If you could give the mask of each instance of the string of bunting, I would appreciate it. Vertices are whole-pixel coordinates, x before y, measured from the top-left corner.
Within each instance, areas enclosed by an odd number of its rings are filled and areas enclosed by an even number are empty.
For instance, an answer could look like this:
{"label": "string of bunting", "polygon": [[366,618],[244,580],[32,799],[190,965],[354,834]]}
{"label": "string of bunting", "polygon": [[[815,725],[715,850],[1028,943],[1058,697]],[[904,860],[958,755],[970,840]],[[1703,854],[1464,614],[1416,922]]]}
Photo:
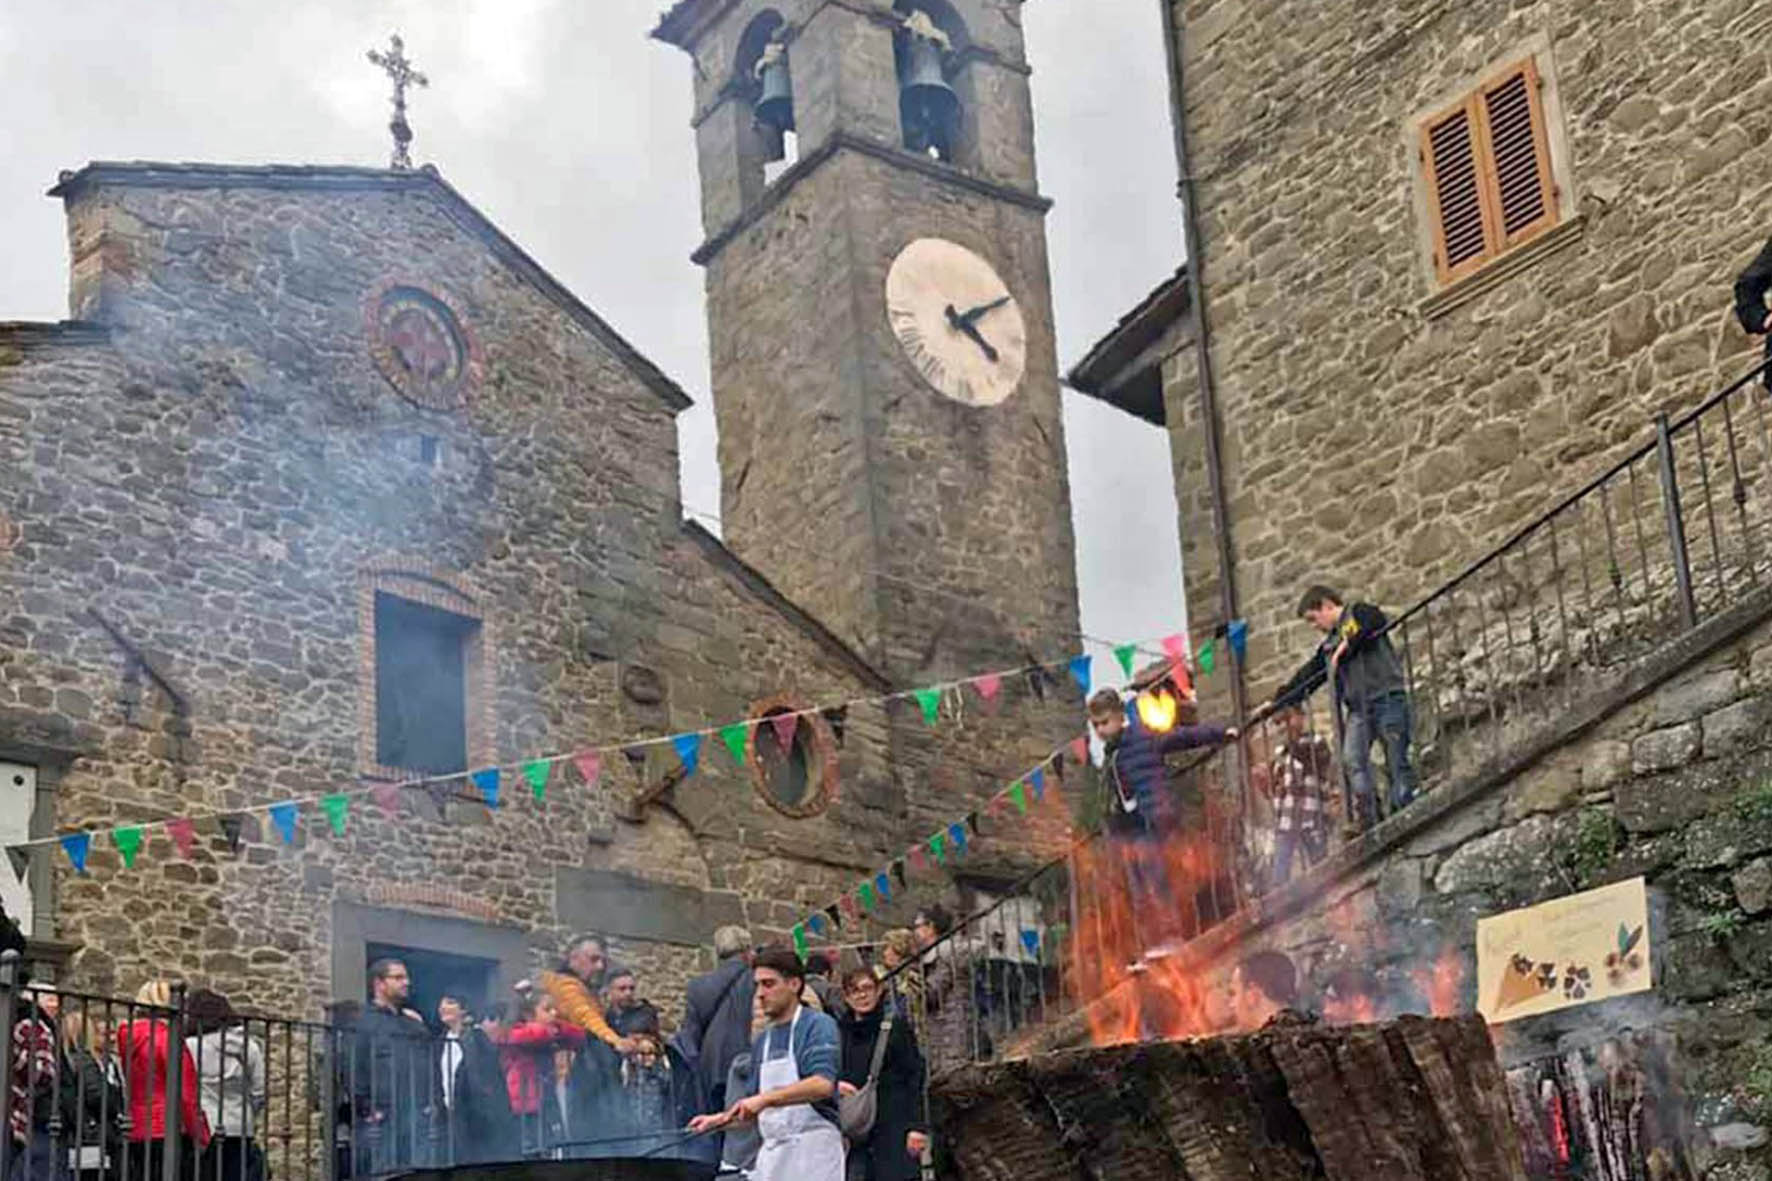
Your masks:
{"label": "string of bunting", "polygon": [[[540,805],[560,763],[571,763],[586,789],[599,783],[605,755],[618,751],[632,758],[649,747],[670,744],[687,777],[699,771],[704,739],[717,735],[736,765],[744,766],[753,730],[767,722],[783,750],[791,746],[800,718],[895,700],[914,700],[926,725],[936,725],[944,696],[969,686],[988,705],[994,705],[1007,678],[1040,675],[1063,667],[1086,697],[1093,686],[1093,657],[1081,656],[976,675],[919,688],[773,714],[660,737],[642,737],[458,773],[376,783],[244,809],[77,831],[8,845],[5,849],[16,878],[24,879],[34,849],[58,844],[76,871],[84,875],[95,835],[107,835],[126,868],[133,868],[149,832],[165,831],[182,860],[194,857],[199,821],[215,821],[232,851],[241,847],[245,816],[263,812],[285,844],[294,844],[304,806],[317,806],[334,837],[346,834],[351,803],[368,794],[389,817],[397,814],[404,789],[424,788],[442,812],[456,785],[466,779],[490,810],[501,807],[507,770],[515,770]],[[1202,673],[1212,672],[1214,639],[1228,637],[1240,660],[1247,631],[1241,620],[1219,628],[1194,656]],[[956,822],[932,837],[927,846],[940,862],[950,840],[958,853],[966,851],[966,828]],[[1173,661],[1186,661],[1190,650],[1185,633],[1163,637],[1160,649]],[[890,884],[884,871],[868,884],[867,900],[890,898]],[[1117,646],[1113,652],[1128,677],[1140,643]],[[1025,813],[1025,794],[1017,794],[1017,809]],[[967,818],[967,826],[977,833],[975,813]],[[896,871],[902,887],[905,875],[901,864]],[[1027,781],[1025,776],[1001,796]]]}

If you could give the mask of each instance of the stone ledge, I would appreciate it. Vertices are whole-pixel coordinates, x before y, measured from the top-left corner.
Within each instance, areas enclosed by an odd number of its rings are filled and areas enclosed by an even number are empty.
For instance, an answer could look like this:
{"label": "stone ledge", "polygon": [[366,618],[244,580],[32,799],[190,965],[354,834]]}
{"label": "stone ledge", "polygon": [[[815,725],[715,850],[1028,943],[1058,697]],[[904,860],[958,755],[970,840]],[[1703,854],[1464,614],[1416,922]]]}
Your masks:
{"label": "stone ledge", "polygon": [[0,321],[0,348],[12,348],[23,349],[35,347],[96,345],[109,343],[112,334],[107,326],[89,321],[65,320],[57,322],[22,321]]}
{"label": "stone ledge", "polygon": [[1278,891],[1246,905],[1242,912],[1180,948],[1177,954],[1190,965],[1205,966],[1249,942],[1261,932],[1299,914],[1361,874],[1378,866],[1386,855],[1421,837],[1443,820],[1510,784],[1524,771],[1628,705],[1652,692],[1670,677],[1746,634],[1772,615],[1772,585],[1756,591],[1643,658],[1516,744],[1511,751],[1493,758],[1442,787],[1430,790],[1405,812],[1381,823]]}
{"label": "stone ledge", "polygon": [[1436,319],[1488,292],[1547,256],[1579,240],[1584,233],[1586,217],[1578,213],[1546,232],[1502,255],[1472,274],[1418,303],[1417,312],[1425,320]]}

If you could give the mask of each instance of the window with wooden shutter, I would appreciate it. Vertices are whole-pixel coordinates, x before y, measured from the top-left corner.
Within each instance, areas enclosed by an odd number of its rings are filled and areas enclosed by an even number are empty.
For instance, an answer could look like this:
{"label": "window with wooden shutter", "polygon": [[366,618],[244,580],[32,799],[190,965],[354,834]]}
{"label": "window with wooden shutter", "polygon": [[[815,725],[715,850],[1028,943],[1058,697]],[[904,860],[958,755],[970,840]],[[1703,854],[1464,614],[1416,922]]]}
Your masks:
{"label": "window with wooden shutter", "polygon": [[1557,224],[1559,205],[1553,176],[1538,73],[1530,60],[1506,70],[1422,127],[1421,159],[1428,188],[1435,268],[1441,283],[1451,283],[1481,268],[1488,261]]}

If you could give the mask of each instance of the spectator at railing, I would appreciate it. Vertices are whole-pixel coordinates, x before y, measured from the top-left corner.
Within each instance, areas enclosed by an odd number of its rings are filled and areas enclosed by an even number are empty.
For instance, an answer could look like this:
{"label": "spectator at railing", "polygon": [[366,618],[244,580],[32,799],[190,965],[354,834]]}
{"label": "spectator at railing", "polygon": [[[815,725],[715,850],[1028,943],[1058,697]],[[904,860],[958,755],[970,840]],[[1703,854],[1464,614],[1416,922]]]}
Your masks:
{"label": "spectator at railing", "polygon": [[108,1181],[116,1176],[123,1159],[122,1129],[125,1100],[122,1078],[106,1045],[108,1034],[106,1023],[81,1008],[61,1016],[62,1044],[59,1097],[62,1143],[66,1148],[67,1168],[75,1181]]}
{"label": "spectator at railing", "polygon": [[499,1052],[487,1035],[473,1025],[466,1001],[460,993],[447,992],[439,999],[438,1018],[443,1032],[436,1049],[437,1072],[439,1164],[471,1164],[518,1159],[519,1151],[515,1120]]}
{"label": "spectator at railing", "polygon": [[1403,666],[1385,629],[1390,622],[1378,607],[1362,602],[1346,605],[1340,592],[1320,584],[1308,588],[1301,597],[1298,614],[1325,636],[1312,656],[1259,712],[1298,705],[1327,682],[1331,687],[1333,706],[1345,727],[1342,757],[1362,829],[1377,823],[1376,792],[1370,756],[1373,742],[1382,742],[1385,749],[1391,813],[1401,810],[1414,798],[1416,783],[1411,758],[1412,713]]}
{"label": "spectator at railing", "polygon": [[[921,1157],[929,1142],[920,1117],[924,1063],[910,1024],[892,1012],[871,969],[859,967],[843,974],[843,991],[847,1012],[839,1023],[842,1039],[839,1096],[853,1095],[874,1079],[874,1121],[865,1135],[850,1140],[847,1181],[914,1181],[921,1176]],[[886,1038],[883,1050],[876,1050],[882,1037]]]}
{"label": "spectator at railing", "polygon": [[881,945],[881,957],[876,973],[888,990],[894,1011],[909,1022],[919,1045],[926,1043],[925,979],[919,959],[916,934],[910,928],[893,928],[883,935]]}
{"label": "spectator at railing", "polygon": [[952,928],[952,919],[945,907],[935,903],[919,912],[912,923],[919,945],[926,1017],[927,1050],[932,1066],[947,1067],[990,1055],[988,1037],[974,1010],[972,991],[976,958],[971,941],[962,933],[942,941]]}
{"label": "spectator at railing", "polygon": [[822,1010],[839,1020],[843,1017],[844,1001],[842,991],[831,977],[835,966],[829,953],[821,950],[811,952],[806,956],[807,985],[818,996]]}
{"label": "spectator at railing", "polygon": [[1751,335],[1765,336],[1765,368],[1763,379],[1768,389],[1772,391],[1772,312],[1768,311],[1766,299],[1768,292],[1772,290],[1772,241],[1768,241],[1757,256],[1738,277],[1734,289],[1736,314],[1744,330]]}
{"label": "spectator at railing", "polygon": [[1292,706],[1280,712],[1281,738],[1273,750],[1267,770],[1268,789],[1273,801],[1275,836],[1272,887],[1282,886],[1289,880],[1294,857],[1302,850],[1307,867],[1322,859],[1327,849],[1329,782],[1333,773],[1333,755],[1328,742],[1311,730],[1304,710]]}
{"label": "spectator at railing", "polygon": [[654,1146],[644,1138],[678,1129],[700,1112],[700,1088],[686,1058],[664,1042],[658,1010],[639,996],[637,976],[627,968],[613,967],[608,972],[609,987],[605,997],[606,1014],[613,1029],[638,1044],[635,1054],[615,1057],[599,1044],[589,1047],[589,1054],[603,1061],[603,1075],[593,1093],[601,1100],[594,1124],[612,1136],[632,1137],[620,1154],[642,1155]]}
{"label": "spectator at railing", "polygon": [[374,961],[369,970],[370,1001],[358,1019],[352,1041],[350,1072],[353,1113],[352,1135],[357,1175],[393,1172],[419,1165],[435,1076],[429,1051],[430,1035],[421,1017],[407,1006],[411,981],[405,964],[392,958]]}
{"label": "spectator at railing", "polygon": [[198,1077],[195,1063],[185,1048],[178,1016],[168,1012],[174,1001],[171,985],[163,979],[142,984],[135,997],[138,1008],[116,1033],[123,1064],[130,1117],[128,1136],[128,1175],[141,1178],[162,1176],[166,1154],[168,1092],[174,1048],[179,1056],[177,1171],[180,1177],[194,1177],[198,1153],[209,1145],[210,1130],[198,1101]]}
{"label": "spectator at railing", "polygon": [[573,940],[557,971],[544,971],[536,978],[539,984],[553,999],[561,1020],[577,1027],[623,1054],[633,1053],[638,1046],[614,1032],[607,1022],[599,996],[607,969],[607,953],[602,938],[592,935],[586,935]]}
{"label": "spectator at railing", "polygon": [[750,932],[740,926],[724,926],[715,931],[713,942],[718,964],[713,971],[691,979],[687,987],[684,1019],[675,1040],[694,1067],[706,1110],[717,1111],[726,1109],[726,1079],[734,1059],[750,1045],[754,990],[750,966],[754,953]]}
{"label": "spectator at railing", "polygon": [[[551,995],[521,990],[517,1020],[504,1033],[501,1054],[510,1108],[520,1123],[525,1153],[579,1136],[570,1087],[572,1056],[586,1045],[587,1036],[582,1029],[561,1021]],[[564,1071],[560,1071],[556,1056],[561,1051],[568,1053]]]}
{"label": "spectator at railing", "polygon": [[13,1181],[45,1181],[63,1174],[55,1159],[52,1127],[57,1101],[60,1057],[57,1024],[61,997],[52,989],[42,986],[20,993],[22,1015],[16,1019],[11,1034],[9,1126],[13,1142]]}
{"label": "spectator at railing", "polygon": [[254,1139],[256,1120],[265,1108],[267,1093],[265,1054],[257,1038],[250,1037],[225,997],[209,989],[195,989],[187,1001],[187,1013],[193,1029],[184,1046],[196,1062],[200,1101],[213,1136],[203,1163],[204,1181],[261,1181],[264,1175],[263,1156]]}
{"label": "spectator at railing", "polygon": [[324,1034],[311,1048],[307,1096],[314,1111],[321,1112],[324,1126],[327,1079],[330,1075],[332,1110],[334,1173],[335,1178],[348,1178],[353,1174],[355,1158],[352,1149],[354,1090],[353,1080],[355,1031],[364,1007],[361,1001],[347,999],[330,1002],[325,1008],[326,1026]]}

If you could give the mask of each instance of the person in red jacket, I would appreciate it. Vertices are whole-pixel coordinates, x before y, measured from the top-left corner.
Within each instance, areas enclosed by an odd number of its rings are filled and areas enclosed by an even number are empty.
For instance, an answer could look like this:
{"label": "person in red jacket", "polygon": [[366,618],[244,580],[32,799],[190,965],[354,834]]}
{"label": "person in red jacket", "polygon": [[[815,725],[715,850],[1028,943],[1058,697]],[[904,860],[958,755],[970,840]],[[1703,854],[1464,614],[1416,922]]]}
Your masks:
{"label": "person in red jacket", "polygon": [[576,1052],[584,1046],[587,1036],[584,1030],[561,1020],[553,999],[547,992],[525,993],[517,1020],[504,1032],[500,1045],[512,1112],[519,1119],[525,1152],[540,1145],[556,1145],[566,1138],[567,1105],[560,1094],[554,1066],[556,1051]]}
{"label": "person in red jacket", "polygon": [[[167,1138],[167,1091],[171,1069],[170,1049],[176,1046],[179,1057],[178,1153],[180,1177],[194,1177],[197,1152],[208,1145],[211,1133],[198,1101],[198,1078],[195,1064],[183,1043],[183,1030],[174,1029],[178,1019],[173,1013],[137,1010],[116,1031],[130,1108],[129,1151],[131,1176],[160,1177]],[[170,1010],[173,1004],[172,988],[164,979],[146,982],[136,993],[136,1004],[151,1010]]]}

